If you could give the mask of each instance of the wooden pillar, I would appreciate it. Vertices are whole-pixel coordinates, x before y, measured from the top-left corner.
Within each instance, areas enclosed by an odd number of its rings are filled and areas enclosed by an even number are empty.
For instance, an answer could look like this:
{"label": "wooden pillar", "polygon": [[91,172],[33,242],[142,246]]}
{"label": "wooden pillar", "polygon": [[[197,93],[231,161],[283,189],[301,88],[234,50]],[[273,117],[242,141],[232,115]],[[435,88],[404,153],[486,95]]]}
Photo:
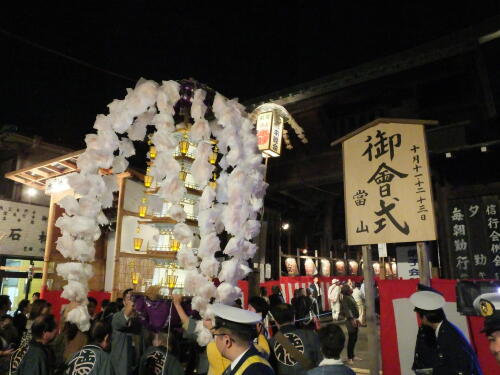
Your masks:
{"label": "wooden pillar", "polygon": [[428,243],[424,242],[417,242],[416,245],[418,258],[419,266],[420,283],[427,286],[430,286],[431,272],[429,264],[429,247]]}
{"label": "wooden pillar", "polygon": [[333,242],[333,235],[332,231],[333,225],[333,221],[334,201],[331,199],[329,199],[326,204],[325,217],[324,216],[323,243],[323,248],[320,253],[321,256],[328,256],[330,250]]}
{"label": "wooden pillar", "polygon": [[363,271],[365,291],[366,317],[367,329],[368,345],[369,351],[368,350],[370,370],[370,374],[375,375],[373,374],[379,375],[380,365],[379,361],[380,349],[380,339],[375,310],[375,295],[374,274],[372,264],[371,246],[367,245],[362,245],[363,261]]}
{"label": "wooden pillar", "polygon": [[126,177],[122,176],[119,176],[119,192],[117,212],[116,233],[114,255],[114,265],[112,285],[113,285],[111,296],[111,301],[115,300],[118,296],[119,292],[118,283],[120,264],[121,240],[122,227],[123,215],[123,206],[125,195]]}
{"label": "wooden pillar", "polygon": [[56,194],[58,193],[51,194],[47,224],[47,232],[45,246],[44,256],[43,271],[41,285],[41,296],[43,299],[44,290],[46,289],[48,276],[48,271],[51,255],[52,247],[54,243],[54,232],[56,217],[56,203],[63,197],[69,193],[67,192],[61,194]]}

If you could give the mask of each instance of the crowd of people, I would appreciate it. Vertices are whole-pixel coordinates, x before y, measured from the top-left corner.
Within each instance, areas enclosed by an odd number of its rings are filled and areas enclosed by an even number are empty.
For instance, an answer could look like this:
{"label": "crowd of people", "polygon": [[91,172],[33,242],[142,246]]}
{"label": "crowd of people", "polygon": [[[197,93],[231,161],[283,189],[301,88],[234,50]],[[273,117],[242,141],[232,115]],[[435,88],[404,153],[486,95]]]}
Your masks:
{"label": "crowd of people", "polygon": [[[114,301],[103,300],[100,307],[94,298],[88,296],[88,311],[91,318],[91,328],[84,332],[66,320],[74,305],[63,305],[59,325],[52,314],[50,304],[35,294],[32,301],[22,300],[13,315],[7,315],[12,306],[8,296],[0,295],[0,374],[33,375],[122,375],[182,375],[186,374],[239,375],[270,374],[286,375],[355,374],[350,367],[356,359],[354,352],[363,312],[354,296],[359,290],[362,300],[362,287],[348,282],[343,284],[334,279],[327,292],[333,320],[321,323],[317,318],[321,313],[318,295],[321,291],[316,278],[308,290],[297,290],[291,304],[286,303],[279,287],[273,288],[271,296],[262,290],[261,295],[249,298],[246,309],[242,309],[240,301],[236,301],[233,307],[214,303],[211,308],[216,318],[204,320],[191,310],[188,299],[174,294],[168,303],[170,319],[154,329],[142,323],[139,300],[149,297],[133,293],[132,289],[125,290],[122,296]],[[436,374],[454,367],[460,373],[481,374],[476,355],[459,330],[446,320],[443,310],[444,298],[433,291],[416,292],[410,300],[422,322],[416,342],[414,372],[423,374],[430,369]],[[485,323],[485,331],[492,339],[499,327],[500,319]],[[155,300],[147,299],[151,317],[160,312],[155,309]],[[199,346],[198,339],[210,332],[209,345]],[[341,357],[346,341],[345,329],[347,333],[347,358]],[[177,321],[170,323],[174,311]]]}
{"label": "crowd of people", "polygon": [[[121,297],[113,301],[103,300],[100,307],[96,300],[89,296],[87,308],[91,319],[90,329],[84,333],[74,324],[67,321],[67,317],[74,307],[70,304],[62,307],[59,324],[52,314],[51,305],[35,292],[32,301],[22,299],[13,315],[7,315],[12,307],[10,299],[7,295],[0,296],[0,374],[35,375],[73,375],[94,374],[98,375],[121,374],[126,375],[167,374],[171,375],[194,374],[226,375],[231,374],[354,374],[345,364],[355,359],[353,352],[355,340],[350,333],[350,327],[357,327],[359,315],[356,305],[345,285],[342,300],[344,318],[348,329],[348,359],[340,358],[346,339],[340,324],[331,324],[321,327],[319,316],[321,312],[318,295],[317,279],[311,286],[297,293],[291,304],[286,304],[280,290],[275,288],[270,296],[263,290],[260,296],[250,297],[246,311],[241,309],[241,301],[235,301],[234,307],[223,306],[237,311],[225,316],[225,310],[213,320],[202,321],[196,312],[188,311],[189,302],[180,295],[173,295],[172,306],[180,320],[180,325],[166,324],[158,330],[152,330],[142,324],[136,306],[137,297],[131,289],[126,290]],[[213,334],[212,339],[206,347],[197,345],[200,321]],[[235,370],[234,359],[243,353],[252,354],[250,365]],[[254,314],[259,319],[237,321],[246,314]],[[256,363],[255,354],[260,358]]]}

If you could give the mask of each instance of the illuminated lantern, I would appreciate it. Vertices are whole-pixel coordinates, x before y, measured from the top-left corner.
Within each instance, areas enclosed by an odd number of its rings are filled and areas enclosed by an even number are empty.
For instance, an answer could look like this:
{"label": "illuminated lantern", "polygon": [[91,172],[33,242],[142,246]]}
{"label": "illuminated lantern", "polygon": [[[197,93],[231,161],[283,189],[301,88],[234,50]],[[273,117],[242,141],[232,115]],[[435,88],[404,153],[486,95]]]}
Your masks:
{"label": "illuminated lantern", "polygon": [[139,283],[140,273],[138,272],[133,272],[131,273],[132,279],[132,283],[133,285],[137,285]]}
{"label": "illuminated lantern", "polygon": [[170,241],[170,251],[179,251],[180,247],[180,241],[177,240],[173,238],[171,238]]}
{"label": "illuminated lantern", "polygon": [[179,143],[179,150],[182,155],[186,155],[189,149],[189,143],[187,133],[184,133],[184,134],[180,142]]}
{"label": "illuminated lantern", "polygon": [[147,188],[151,187],[153,179],[153,177],[148,175],[147,174],[144,178],[144,186]]}
{"label": "illuminated lantern", "polygon": [[147,213],[148,206],[146,205],[140,205],[139,208],[139,216],[141,217],[145,217]]}
{"label": "illuminated lantern", "polygon": [[329,278],[331,271],[331,265],[329,260],[327,259],[321,259],[321,275],[324,276],[328,276]]}
{"label": "illuminated lantern", "polygon": [[183,170],[182,169],[179,173],[179,178],[181,181],[185,181],[185,180],[187,176],[187,171]]}
{"label": "illuminated lantern", "polygon": [[342,276],[346,275],[345,262],[342,260],[337,260],[335,264],[336,271],[336,275],[340,275]]}
{"label": "illuminated lantern", "polygon": [[146,205],[147,201],[147,199],[146,198],[142,198],[142,203],[139,207],[139,216],[141,217],[145,217],[147,213],[148,206]]}
{"label": "illuminated lantern", "polygon": [[157,155],[157,151],[155,146],[150,146],[150,150],[149,153],[150,159],[155,159]]}
{"label": "illuminated lantern", "polygon": [[212,178],[208,183],[208,184],[211,188],[215,190],[217,186],[217,181],[216,183],[217,178],[217,174],[214,172],[212,176]]}
{"label": "illuminated lantern", "polygon": [[280,156],[283,130],[283,119],[276,111],[267,111],[259,114],[257,118],[257,124],[256,126],[258,142],[258,149],[262,152],[264,157],[276,157]]}
{"label": "illuminated lantern", "polygon": [[210,164],[215,165],[216,162],[218,157],[218,150],[217,146],[214,146],[213,150],[209,157],[209,160]]}
{"label": "illuminated lantern", "polygon": [[136,251],[140,251],[142,246],[143,240],[142,238],[135,237],[133,240],[134,246],[134,250]]}

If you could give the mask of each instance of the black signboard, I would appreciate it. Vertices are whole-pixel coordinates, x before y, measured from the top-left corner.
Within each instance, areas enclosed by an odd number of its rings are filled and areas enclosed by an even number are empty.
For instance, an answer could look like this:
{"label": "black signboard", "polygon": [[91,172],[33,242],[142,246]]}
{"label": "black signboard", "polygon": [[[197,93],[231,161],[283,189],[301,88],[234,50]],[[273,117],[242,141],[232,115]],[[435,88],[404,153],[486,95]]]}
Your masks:
{"label": "black signboard", "polygon": [[500,234],[499,213],[500,205],[498,196],[483,196],[475,198],[459,199],[450,200],[448,205],[449,247],[451,254],[452,265],[456,278],[463,279],[500,279]]}

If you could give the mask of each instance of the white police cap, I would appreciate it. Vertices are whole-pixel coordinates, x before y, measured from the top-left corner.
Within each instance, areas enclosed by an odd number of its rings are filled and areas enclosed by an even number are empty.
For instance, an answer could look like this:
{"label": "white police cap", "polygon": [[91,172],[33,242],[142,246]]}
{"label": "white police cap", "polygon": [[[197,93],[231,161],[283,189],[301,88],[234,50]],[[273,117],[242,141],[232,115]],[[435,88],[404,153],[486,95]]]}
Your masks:
{"label": "white police cap", "polygon": [[417,308],[428,311],[437,310],[441,308],[445,305],[446,301],[445,301],[444,297],[439,294],[429,291],[419,291],[414,293],[410,297],[410,302]]}
{"label": "white police cap", "polygon": [[212,305],[211,309],[215,316],[227,321],[235,323],[250,325],[254,325],[258,323],[263,319],[260,313],[258,313],[230,306],[218,303]]}

